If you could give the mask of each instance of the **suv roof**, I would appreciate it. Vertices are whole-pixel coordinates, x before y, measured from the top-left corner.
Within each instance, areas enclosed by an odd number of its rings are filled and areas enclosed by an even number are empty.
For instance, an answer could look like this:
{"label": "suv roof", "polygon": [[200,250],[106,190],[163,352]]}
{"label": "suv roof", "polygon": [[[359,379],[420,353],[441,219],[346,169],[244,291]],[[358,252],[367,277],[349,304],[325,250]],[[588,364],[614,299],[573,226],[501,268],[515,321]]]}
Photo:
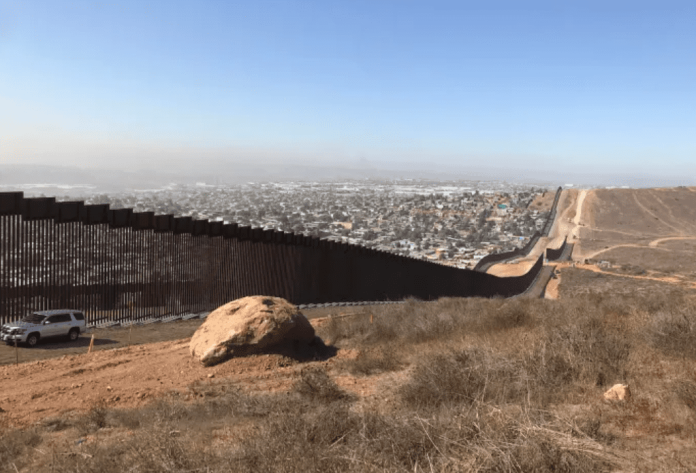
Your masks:
{"label": "suv roof", "polygon": [[55,309],[57,310],[36,311],[32,313],[44,316],[49,316],[53,315],[71,313],[80,312],[82,312],[77,310],[71,309]]}

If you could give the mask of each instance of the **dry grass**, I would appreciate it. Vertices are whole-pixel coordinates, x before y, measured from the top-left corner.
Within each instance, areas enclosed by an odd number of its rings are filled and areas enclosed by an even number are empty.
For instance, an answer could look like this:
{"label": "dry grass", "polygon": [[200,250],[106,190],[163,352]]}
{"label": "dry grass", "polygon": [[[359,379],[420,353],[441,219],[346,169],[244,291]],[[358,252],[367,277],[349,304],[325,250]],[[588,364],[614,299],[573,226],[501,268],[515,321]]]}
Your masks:
{"label": "dry grass", "polygon": [[353,375],[372,375],[380,373],[398,371],[404,366],[400,356],[392,345],[385,345],[387,346],[377,348],[365,349],[353,360],[344,363],[344,367]]}
{"label": "dry grass", "polygon": [[660,308],[651,314],[651,322],[648,329],[648,335],[654,346],[668,354],[687,357],[692,359],[696,359],[696,305],[692,303],[683,303],[683,305]]}
{"label": "dry grass", "polygon": [[681,401],[696,415],[696,383],[687,381],[679,381],[674,387],[675,392]]}
{"label": "dry grass", "polygon": [[350,396],[344,391],[340,389],[323,368],[316,366],[309,366],[302,369],[300,373],[300,378],[295,382],[294,389],[297,392],[307,397],[314,402],[321,402],[325,403],[350,400]]}
{"label": "dry grass", "polygon": [[[641,300],[652,305],[650,301],[656,298],[656,302],[674,297],[678,299],[684,294],[684,290],[672,284],[653,280],[624,277],[618,273],[614,274],[600,273],[580,268],[564,268],[561,274],[561,279],[559,290],[561,299],[582,298],[588,297],[592,294],[600,294],[606,297],[621,297],[626,298],[629,306],[634,306],[637,300]],[[687,291],[692,296],[696,295],[696,291],[692,289]]]}
{"label": "dry grass", "polygon": [[42,443],[42,436],[34,429],[28,429],[26,430],[4,430],[3,434],[0,438],[0,468],[10,471],[10,468],[15,469],[15,467],[21,468],[31,457],[32,450]]}
{"label": "dry grass", "polygon": [[[339,363],[309,362],[300,368],[289,392],[247,395],[235,386],[233,378],[209,380],[191,385],[186,393],[172,395],[133,411],[112,409],[98,402],[83,416],[66,415],[25,430],[5,429],[0,437],[0,471],[132,472],[311,472],[594,471],[696,468],[693,444],[696,409],[696,381],[693,357],[693,307],[689,295],[613,298],[594,294],[579,299],[555,301],[452,299],[379,308],[359,316],[332,320],[318,333],[340,349],[357,349],[357,358]],[[367,400],[348,393],[336,383],[337,377],[355,375],[364,382],[389,371],[388,384],[378,385],[383,401]],[[634,389],[633,403],[603,403],[602,392],[615,382],[629,382]],[[651,463],[643,458],[627,465],[618,459],[636,457],[646,448],[674,448],[685,446]]]}
{"label": "dry grass", "polygon": [[373,319],[367,313],[356,317],[332,319],[321,334],[326,340],[343,347],[385,345],[395,344],[400,345],[441,341],[472,332],[483,333],[491,333],[523,326],[530,326],[550,313],[552,306],[543,300],[535,301],[520,299],[515,301],[499,299],[490,300],[482,299],[465,299],[445,298],[433,303],[425,303],[410,301],[401,305],[377,307],[372,310]]}

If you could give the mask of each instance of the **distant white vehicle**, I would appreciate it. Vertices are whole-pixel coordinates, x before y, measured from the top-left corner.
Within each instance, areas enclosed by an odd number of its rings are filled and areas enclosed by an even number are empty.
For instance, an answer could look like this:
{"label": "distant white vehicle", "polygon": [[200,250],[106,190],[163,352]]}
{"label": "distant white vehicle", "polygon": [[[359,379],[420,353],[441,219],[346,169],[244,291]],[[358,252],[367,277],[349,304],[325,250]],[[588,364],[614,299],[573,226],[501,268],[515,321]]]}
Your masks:
{"label": "distant white vehicle", "polygon": [[0,339],[8,343],[25,343],[31,347],[35,346],[41,338],[66,337],[71,341],[76,341],[86,326],[84,314],[80,311],[67,309],[34,312],[17,322],[5,324],[0,327]]}

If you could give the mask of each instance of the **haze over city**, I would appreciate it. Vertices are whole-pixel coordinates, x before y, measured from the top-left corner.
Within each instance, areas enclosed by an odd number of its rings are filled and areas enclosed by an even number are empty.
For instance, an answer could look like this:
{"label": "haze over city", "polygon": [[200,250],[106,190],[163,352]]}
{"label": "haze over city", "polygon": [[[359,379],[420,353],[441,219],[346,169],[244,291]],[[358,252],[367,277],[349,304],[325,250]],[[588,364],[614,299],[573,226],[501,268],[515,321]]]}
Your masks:
{"label": "haze over city", "polygon": [[696,471],[696,2],[667,0],[457,0],[204,0],[200,1],[0,0],[0,472],[102,473],[153,472],[370,473],[480,471],[513,472]]}
{"label": "haze over city", "polygon": [[160,173],[163,181],[185,178],[213,181],[349,178],[375,176],[518,180],[553,184],[618,185],[676,185],[692,182],[696,165],[696,66],[696,10],[691,2],[457,2],[369,1],[335,2],[301,1],[223,2],[82,2],[2,1],[0,5],[0,159],[6,177],[18,165],[66,166],[88,172]]}

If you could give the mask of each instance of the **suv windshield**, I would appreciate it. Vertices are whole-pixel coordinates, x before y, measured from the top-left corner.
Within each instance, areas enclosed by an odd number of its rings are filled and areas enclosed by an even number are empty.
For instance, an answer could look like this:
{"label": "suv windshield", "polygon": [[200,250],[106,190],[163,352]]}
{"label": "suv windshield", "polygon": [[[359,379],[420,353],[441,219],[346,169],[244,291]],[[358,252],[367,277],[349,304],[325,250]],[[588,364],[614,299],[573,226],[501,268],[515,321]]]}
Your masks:
{"label": "suv windshield", "polygon": [[45,316],[44,315],[36,314],[35,313],[24,317],[22,320],[23,322],[27,322],[36,324],[40,323],[44,320]]}

